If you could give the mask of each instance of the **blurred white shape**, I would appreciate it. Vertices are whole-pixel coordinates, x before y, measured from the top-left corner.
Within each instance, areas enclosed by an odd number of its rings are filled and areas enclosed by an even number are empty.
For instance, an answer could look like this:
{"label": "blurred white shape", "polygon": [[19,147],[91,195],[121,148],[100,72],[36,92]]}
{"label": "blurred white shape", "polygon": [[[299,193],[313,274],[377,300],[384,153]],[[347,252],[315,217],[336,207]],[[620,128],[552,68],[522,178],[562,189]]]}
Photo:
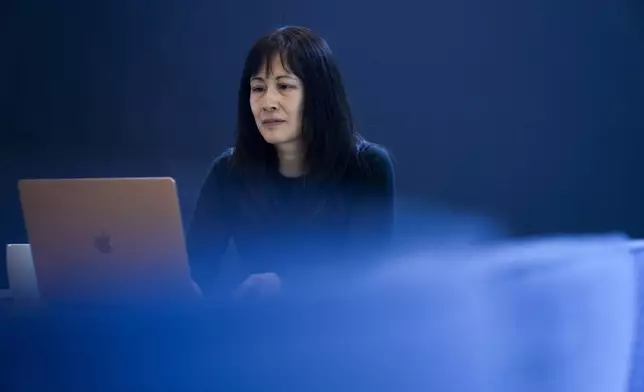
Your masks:
{"label": "blurred white shape", "polygon": [[35,299],[39,297],[39,293],[36,274],[33,261],[30,244],[8,244],[6,248],[7,271],[9,284],[9,289],[13,298],[18,300],[25,299]]}
{"label": "blurred white shape", "polygon": [[[389,294],[383,297],[407,299],[381,308],[383,319],[407,317],[404,322],[390,323],[389,344],[407,347],[406,354],[401,354],[400,379],[415,380],[417,386],[405,390],[425,390],[436,387],[457,391],[498,392],[615,392],[627,391],[636,316],[636,278],[631,242],[622,236],[548,238],[506,242],[495,245],[446,250],[426,249],[412,257],[397,261],[372,274],[366,286]],[[410,308],[406,316],[401,316],[402,307]]]}

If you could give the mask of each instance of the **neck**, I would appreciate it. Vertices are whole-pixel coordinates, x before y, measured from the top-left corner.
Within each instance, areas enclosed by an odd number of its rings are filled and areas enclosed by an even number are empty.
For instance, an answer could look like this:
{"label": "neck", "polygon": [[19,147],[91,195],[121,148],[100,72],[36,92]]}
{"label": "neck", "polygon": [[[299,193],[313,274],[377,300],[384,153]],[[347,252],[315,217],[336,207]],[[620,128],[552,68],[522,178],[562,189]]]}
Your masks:
{"label": "neck", "polygon": [[297,141],[295,142],[282,144],[276,146],[279,162],[279,172],[286,177],[298,177],[304,175],[306,172],[306,168],[304,162],[304,150],[302,147],[301,142]]}

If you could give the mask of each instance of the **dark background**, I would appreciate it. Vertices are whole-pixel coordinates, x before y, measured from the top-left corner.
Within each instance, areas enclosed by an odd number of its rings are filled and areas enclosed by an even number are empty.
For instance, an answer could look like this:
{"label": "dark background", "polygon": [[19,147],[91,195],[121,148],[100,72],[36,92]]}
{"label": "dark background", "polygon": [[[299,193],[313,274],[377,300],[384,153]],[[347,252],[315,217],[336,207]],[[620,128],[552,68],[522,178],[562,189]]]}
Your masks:
{"label": "dark background", "polygon": [[246,50],[258,36],[283,24],[307,25],[326,37],[339,60],[360,130],[369,139],[386,145],[396,157],[399,193],[427,202],[488,216],[505,224],[511,234],[624,231],[635,237],[644,237],[644,11],[641,2],[618,0],[478,0],[373,2],[329,0],[318,2],[293,1],[115,0],[105,2],[5,0],[1,4],[0,101],[0,244],[26,242],[16,187],[17,180],[25,177],[172,176],[177,178],[184,216],[189,216],[202,179],[212,158],[232,142],[238,80]]}

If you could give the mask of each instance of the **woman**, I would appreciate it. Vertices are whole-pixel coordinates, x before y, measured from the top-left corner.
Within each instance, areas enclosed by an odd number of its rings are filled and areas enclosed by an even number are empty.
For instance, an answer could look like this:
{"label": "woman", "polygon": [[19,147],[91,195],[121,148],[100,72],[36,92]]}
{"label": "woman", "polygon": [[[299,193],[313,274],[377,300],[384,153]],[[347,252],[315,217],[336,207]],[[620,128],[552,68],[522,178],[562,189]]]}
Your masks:
{"label": "woman", "polygon": [[384,149],[363,139],[354,131],[352,117],[339,70],[327,43],[308,29],[299,27],[284,27],[258,40],[248,53],[239,87],[237,130],[235,146],[215,160],[200,193],[187,241],[193,279],[205,293],[212,291],[218,263],[232,238],[240,256],[244,276],[249,278],[239,287],[244,291],[274,287],[280,277],[286,286],[296,282],[298,274],[311,273],[317,267],[347,267],[354,260],[372,260],[390,240],[393,216],[394,174],[392,162]]}

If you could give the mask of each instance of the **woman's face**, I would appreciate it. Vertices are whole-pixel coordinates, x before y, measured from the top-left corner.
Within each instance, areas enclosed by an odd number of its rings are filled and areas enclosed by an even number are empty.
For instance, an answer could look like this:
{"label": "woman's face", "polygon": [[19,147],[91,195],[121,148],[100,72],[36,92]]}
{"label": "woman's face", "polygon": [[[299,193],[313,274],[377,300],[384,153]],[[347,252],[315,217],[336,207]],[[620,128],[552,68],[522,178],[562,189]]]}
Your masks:
{"label": "woman's face", "polygon": [[250,79],[250,105],[258,130],[267,143],[276,145],[295,142],[299,140],[302,134],[302,120],[304,93],[301,80],[295,75],[287,71],[284,67],[279,56],[275,56],[271,61],[270,74],[266,75],[266,67]]}

